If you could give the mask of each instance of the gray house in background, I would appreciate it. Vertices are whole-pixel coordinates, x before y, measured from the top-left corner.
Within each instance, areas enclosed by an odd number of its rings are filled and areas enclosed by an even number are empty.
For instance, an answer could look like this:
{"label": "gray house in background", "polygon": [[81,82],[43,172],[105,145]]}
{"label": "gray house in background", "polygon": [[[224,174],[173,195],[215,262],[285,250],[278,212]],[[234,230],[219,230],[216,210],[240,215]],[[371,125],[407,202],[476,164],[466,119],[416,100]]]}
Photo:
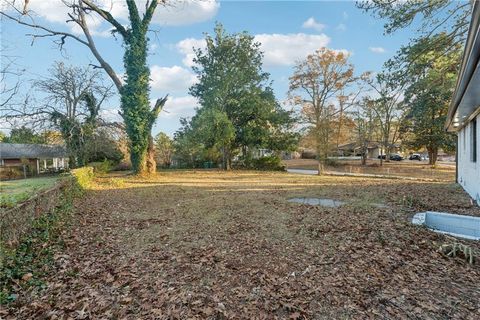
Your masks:
{"label": "gray house in background", "polygon": [[38,173],[62,170],[68,168],[68,154],[66,148],[60,145],[28,144],[0,143],[0,167],[23,167],[23,165],[27,165],[38,174]]}
{"label": "gray house in background", "polygon": [[472,18],[460,72],[455,91],[448,113],[446,125],[447,131],[457,133],[457,181],[480,205],[480,181],[479,146],[480,136],[478,126],[480,119],[480,11],[480,1],[473,1]]}

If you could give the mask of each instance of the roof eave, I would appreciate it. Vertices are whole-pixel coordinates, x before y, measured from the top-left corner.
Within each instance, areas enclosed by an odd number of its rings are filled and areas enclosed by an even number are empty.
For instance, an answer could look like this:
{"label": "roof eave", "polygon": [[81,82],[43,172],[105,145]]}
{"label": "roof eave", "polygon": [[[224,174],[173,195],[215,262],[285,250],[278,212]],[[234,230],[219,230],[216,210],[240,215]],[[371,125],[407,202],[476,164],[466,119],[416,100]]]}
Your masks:
{"label": "roof eave", "polygon": [[455,90],[447,115],[447,120],[445,124],[445,129],[450,132],[454,132],[459,130],[468,122],[472,115],[460,123],[455,118],[459,106],[474,74],[478,64],[480,56],[480,1],[473,1],[472,18],[470,25],[462,63]]}

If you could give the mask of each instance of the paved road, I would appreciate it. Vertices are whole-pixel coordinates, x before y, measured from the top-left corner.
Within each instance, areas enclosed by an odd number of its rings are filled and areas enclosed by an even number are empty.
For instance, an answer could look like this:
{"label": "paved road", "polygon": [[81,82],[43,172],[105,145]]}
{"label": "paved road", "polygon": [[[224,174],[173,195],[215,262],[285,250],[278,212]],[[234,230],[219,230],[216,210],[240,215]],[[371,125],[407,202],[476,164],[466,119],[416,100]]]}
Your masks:
{"label": "paved road", "polygon": [[318,170],[299,169],[298,169],[287,169],[287,172],[292,173],[301,174],[312,175],[316,175],[318,174]]}
{"label": "paved road", "polygon": [[[399,179],[403,180],[424,181],[441,181],[433,178],[427,178],[411,177],[398,175],[382,174],[357,173],[337,172],[333,171],[325,171],[325,175],[340,176],[365,177],[368,178],[378,178]],[[318,174],[318,170],[298,169],[287,169],[287,172],[295,174],[314,175]]]}

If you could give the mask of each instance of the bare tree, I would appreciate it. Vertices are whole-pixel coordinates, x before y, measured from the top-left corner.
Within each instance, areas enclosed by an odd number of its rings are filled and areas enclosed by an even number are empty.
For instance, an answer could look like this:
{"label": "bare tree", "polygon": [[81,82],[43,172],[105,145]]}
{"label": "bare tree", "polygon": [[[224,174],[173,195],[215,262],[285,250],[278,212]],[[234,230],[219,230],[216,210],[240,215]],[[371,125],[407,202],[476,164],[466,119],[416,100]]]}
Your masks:
{"label": "bare tree", "polygon": [[360,104],[356,111],[352,112],[353,118],[354,116],[356,142],[359,147],[360,145],[361,161],[362,165],[367,165],[368,149],[369,147],[374,140],[374,136],[377,129],[377,121],[372,109],[368,105],[369,101],[366,97]]}
{"label": "bare tree", "polygon": [[[27,0],[19,7],[19,1],[6,1],[3,2],[10,4],[8,11],[0,11],[1,15],[24,26],[34,29],[38,33],[30,34],[33,40],[52,36],[61,49],[68,40],[74,40],[87,47],[99,63],[97,67],[103,69],[112,80],[121,96],[121,115],[125,123],[126,131],[130,141],[130,155],[134,171],[139,174],[155,171],[155,166],[153,143],[151,132],[154,123],[167,100],[167,96],[156,100],[154,107],[150,107],[149,94],[150,90],[149,79],[150,71],[147,65],[148,47],[148,39],[147,34],[152,18],[159,3],[166,5],[166,1],[150,0],[145,1],[144,14],[140,12],[135,0],[124,0],[128,10],[128,23],[127,27],[114,17],[107,7],[103,7],[92,0],[79,0],[63,1],[64,5],[70,9],[67,22],[75,24],[82,30],[82,36],[69,32],[54,30],[48,27],[36,23],[29,13]],[[122,81],[111,65],[106,61],[96,45],[86,16],[93,15],[108,23],[112,28],[112,36],[119,35],[123,42],[125,77]]]}
{"label": "bare tree", "polygon": [[[359,92],[346,94],[346,90],[360,78],[354,76],[354,66],[348,62],[348,56],[342,52],[338,52],[326,48],[322,48],[310,55],[303,61],[298,62],[294,69],[294,73],[290,78],[289,94],[294,104],[302,107],[301,112],[306,123],[310,125],[315,136],[317,156],[319,161],[318,170],[320,176],[323,172],[325,163],[332,148],[332,140],[335,136],[335,128],[334,123],[345,111],[348,107],[354,105],[353,101],[358,97]],[[334,101],[340,96],[340,106],[337,108]]]}
{"label": "bare tree", "polygon": [[16,64],[16,57],[5,53],[9,50],[6,46],[2,44],[0,59],[0,111],[10,105],[18,103],[14,98],[18,97],[21,85],[20,77],[24,71]]}
{"label": "bare tree", "polygon": [[104,85],[103,78],[99,70],[93,70],[89,66],[84,68],[67,66],[57,61],[49,71],[50,76],[40,80],[34,81],[33,87],[44,97],[41,102],[29,103],[25,105],[11,105],[3,108],[6,119],[20,119],[24,125],[28,123],[32,126],[52,127],[60,132],[69,152],[71,166],[84,164],[85,155],[83,146],[87,137],[93,135],[94,130],[104,121],[99,117],[100,106],[112,93],[113,85]]}
{"label": "bare tree", "polygon": [[[381,144],[383,152],[380,154],[385,156],[386,161],[389,161],[390,157],[391,149],[400,138],[400,128],[405,114],[403,111],[403,87],[397,86],[388,80],[388,75],[380,74],[375,77],[367,81],[375,96],[367,99],[366,106],[374,114],[379,126]],[[383,158],[381,155],[380,160],[381,166],[383,163]]]}

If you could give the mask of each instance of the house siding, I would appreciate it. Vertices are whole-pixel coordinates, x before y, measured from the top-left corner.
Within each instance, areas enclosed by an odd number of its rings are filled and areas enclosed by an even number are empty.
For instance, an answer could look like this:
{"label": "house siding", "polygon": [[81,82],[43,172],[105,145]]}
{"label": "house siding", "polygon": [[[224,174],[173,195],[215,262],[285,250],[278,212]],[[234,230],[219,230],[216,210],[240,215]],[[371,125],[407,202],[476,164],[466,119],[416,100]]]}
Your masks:
{"label": "house siding", "polygon": [[480,130],[479,126],[480,122],[480,115],[477,115],[476,119],[477,123],[476,142],[476,161],[472,161],[472,152],[473,144],[472,133],[473,121],[464,126],[458,133],[458,146],[457,150],[458,154],[458,182],[473,199],[480,205],[480,142]]}

